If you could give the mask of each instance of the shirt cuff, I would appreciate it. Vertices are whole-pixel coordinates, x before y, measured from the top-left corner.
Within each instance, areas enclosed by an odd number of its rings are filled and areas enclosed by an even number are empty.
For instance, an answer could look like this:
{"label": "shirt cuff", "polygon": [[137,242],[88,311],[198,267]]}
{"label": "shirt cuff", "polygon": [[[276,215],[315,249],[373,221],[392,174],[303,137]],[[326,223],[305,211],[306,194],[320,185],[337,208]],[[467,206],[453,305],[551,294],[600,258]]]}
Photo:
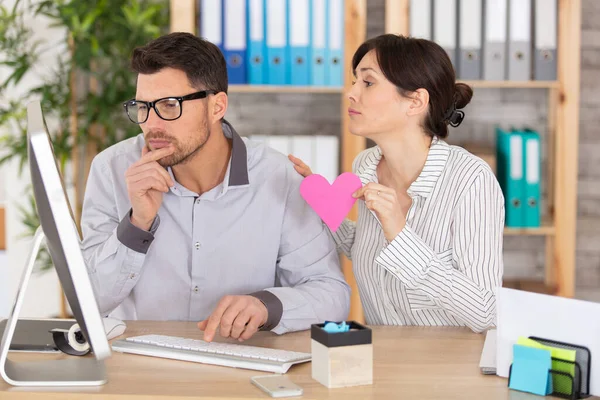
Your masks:
{"label": "shirt cuff", "polygon": [[283,312],[283,305],[280,299],[275,295],[268,291],[264,290],[248,294],[260,300],[264,304],[267,309],[268,315],[266,323],[259,330],[269,331],[276,327],[279,323],[281,319]]}
{"label": "shirt cuff", "polygon": [[411,286],[416,282],[424,278],[427,272],[427,268],[435,257],[435,253],[407,224],[403,229],[389,245],[383,249],[375,261],[383,266],[390,272],[403,281],[407,286]]}
{"label": "shirt cuff", "polygon": [[160,219],[158,215],[155,218],[151,226],[149,231],[143,230],[134,225],[131,221],[131,216],[132,210],[130,210],[121,221],[117,229],[117,237],[120,242],[127,247],[139,253],[146,254],[151,244],[154,239],[154,235],[157,230],[160,223]]}

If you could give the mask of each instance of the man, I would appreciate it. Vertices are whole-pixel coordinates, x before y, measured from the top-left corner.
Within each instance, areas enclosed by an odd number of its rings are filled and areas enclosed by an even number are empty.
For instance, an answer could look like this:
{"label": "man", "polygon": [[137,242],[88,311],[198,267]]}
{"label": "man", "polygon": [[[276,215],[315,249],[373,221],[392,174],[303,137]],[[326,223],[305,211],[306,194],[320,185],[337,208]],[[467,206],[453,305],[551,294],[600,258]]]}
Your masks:
{"label": "man", "polygon": [[228,105],[226,63],[220,50],[213,44],[187,33],[171,33],[134,50],[131,65],[138,74],[136,98],[123,104],[130,120],[139,125],[144,133],[110,147],[95,157],[89,176],[82,214],[83,249],[102,314],[124,319],[171,320],[195,320],[204,332],[205,340],[212,340],[218,327],[221,336],[247,340],[259,329],[280,333],[308,328],[313,323],[346,318],[349,308],[349,289],[340,270],[337,252],[326,228],[299,194],[300,176],[284,156],[262,145],[242,139],[224,118]]}

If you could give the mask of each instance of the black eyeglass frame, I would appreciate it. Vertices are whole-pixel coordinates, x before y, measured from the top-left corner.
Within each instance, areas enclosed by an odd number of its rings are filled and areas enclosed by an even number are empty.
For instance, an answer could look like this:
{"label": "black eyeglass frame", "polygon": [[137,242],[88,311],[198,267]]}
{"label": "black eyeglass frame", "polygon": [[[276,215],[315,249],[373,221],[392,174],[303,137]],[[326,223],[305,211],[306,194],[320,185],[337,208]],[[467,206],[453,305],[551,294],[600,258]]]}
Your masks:
{"label": "black eyeglass frame", "polygon": [[[183,111],[182,102],[189,100],[201,99],[205,98],[210,94],[216,94],[216,91],[212,90],[205,90],[178,97],[174,96],[170,96],[161,98],[153,101],[144,101],[133,99],[127,101],[123,103],[124,109],[127,115],[129,120],[133,123],[137,124],[141,124],[146,122],[148,118],[150,113],[150,109],[154,109],[154,110],[158,117],[164,120],[168,121],[172,121],[177,119],[181,117]],[[156,103],[167,99],[171,99],[179,101],[179,108],[180,112],[178,116],[174,118],[164,118],[160,113],[156,107]],[[131,103],[138,103],[146,105],[148,109],[146,117],[143,121],[136,121],[132,120],[128,112],[128,106],[133,104]]]}

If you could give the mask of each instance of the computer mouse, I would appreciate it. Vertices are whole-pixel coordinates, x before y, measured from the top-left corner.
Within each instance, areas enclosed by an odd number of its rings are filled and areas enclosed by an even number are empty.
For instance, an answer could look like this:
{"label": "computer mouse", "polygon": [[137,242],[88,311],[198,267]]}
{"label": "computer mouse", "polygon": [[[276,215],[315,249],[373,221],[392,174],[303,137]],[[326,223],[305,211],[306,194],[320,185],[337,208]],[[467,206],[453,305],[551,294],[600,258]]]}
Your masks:
{"label": "computer mouse", "polygon": [[107,335],[107,339],[110,340],[115,337],[122,335],[126,329],[126,324],[122,321],[118,319],[109,317],[105,317],[103,320],[105,331]]}

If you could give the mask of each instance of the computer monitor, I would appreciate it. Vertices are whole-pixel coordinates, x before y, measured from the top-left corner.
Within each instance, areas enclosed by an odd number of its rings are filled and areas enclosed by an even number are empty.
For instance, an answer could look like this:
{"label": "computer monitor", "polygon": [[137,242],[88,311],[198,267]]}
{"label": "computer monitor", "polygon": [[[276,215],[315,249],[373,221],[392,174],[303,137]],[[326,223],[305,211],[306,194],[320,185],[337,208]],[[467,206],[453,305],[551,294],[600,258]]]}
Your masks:
{"label": "computer monitor", "polygon": [[[0,348],[0,374],[10,384],[21,386],[86,386],[103,384],[107,381],[102,360],[110,356],[111,351],[80,246],[80,239],[53,150],[52,144],[43,114],[40,102],[35,100],[27,105],[27,136],[29,164],[36,205],[41,225],[34,238],[32,248],[2,340]],[[44,239],[61,284],[73,313],[83,335],[92,349],[93,355],[82,357],[68,357],[63,360],[53,360],[42,362],[16,362],[8,358],[8,352],[28,283],[41,243]]]}

